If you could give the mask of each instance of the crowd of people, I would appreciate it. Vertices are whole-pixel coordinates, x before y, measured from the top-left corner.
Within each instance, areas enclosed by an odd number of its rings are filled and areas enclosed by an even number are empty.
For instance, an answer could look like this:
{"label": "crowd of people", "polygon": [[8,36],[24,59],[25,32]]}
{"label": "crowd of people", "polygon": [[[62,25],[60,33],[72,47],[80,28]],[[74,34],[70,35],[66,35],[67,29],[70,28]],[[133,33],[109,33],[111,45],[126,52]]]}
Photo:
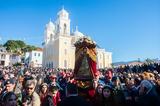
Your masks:
{"label": "crowd of people", "polygon": [[[160,63],[151,63],[147,64],[131,66],[126,65],[108,69],[104,70],[98,70],[99,74],[92,81],[92,91],[87,94],[88,96],[81,95],[81,89],[77,86],[76,81],[74,77],[73,70],[38,68],[24,68],[24,66],[16,67],[6,67],[0,66],[0,106],[160,106]],[[91,91],[89,88],[87,91]]]}

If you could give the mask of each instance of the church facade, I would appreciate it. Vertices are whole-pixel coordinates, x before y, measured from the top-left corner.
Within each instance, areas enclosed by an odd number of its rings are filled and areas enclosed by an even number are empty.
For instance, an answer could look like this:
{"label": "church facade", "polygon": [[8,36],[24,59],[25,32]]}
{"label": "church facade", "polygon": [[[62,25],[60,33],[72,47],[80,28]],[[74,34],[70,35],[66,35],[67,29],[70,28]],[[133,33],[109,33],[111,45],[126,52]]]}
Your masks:
{"label": "church facade", "polygon": [[[54,23],[50,20],[48,24],[46,24],[44,35],[43,55],[43,67],[55,68],[68,69],[74,69],[75,61],[75,48],[74,43],[80,38],[85,36],[84,34],[78,31],[78,27],[73,33],[71,33],[70,28],[70,21],[69,14],[63,7],[57,14],[57,18],[55,22]],[[111,67],[112,59],[112,53],[110,52],[106,52],[105,49],[103,49],[97,48],[97,68],[99,69],[109,67]]]}

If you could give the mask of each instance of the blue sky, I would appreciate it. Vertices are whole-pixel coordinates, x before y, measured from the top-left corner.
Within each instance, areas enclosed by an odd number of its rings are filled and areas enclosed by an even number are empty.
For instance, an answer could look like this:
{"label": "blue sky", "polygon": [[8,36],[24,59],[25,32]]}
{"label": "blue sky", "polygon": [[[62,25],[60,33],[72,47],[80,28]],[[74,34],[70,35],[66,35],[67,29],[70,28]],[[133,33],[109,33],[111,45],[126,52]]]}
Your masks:
{"label": "blue sky", "polygon": [[160,0],[0,0],[0,44],[5,42],[10,39],[16,39],[23,40],[29,44],[40,46],[43,41],[44,35],[44,31],[45,25],[49,22],[50,18],[55,22],[57,13],[63,6],[70,14],[71,24],[71,28],[75,29],[76,24],[79,30],[83,33],[90,36],[94,40],[97,42],[100,47],[105,49],[113,53],[113,62],[124,61],[137,60],[138,58],[142,59],[149,58],[160,58]]}

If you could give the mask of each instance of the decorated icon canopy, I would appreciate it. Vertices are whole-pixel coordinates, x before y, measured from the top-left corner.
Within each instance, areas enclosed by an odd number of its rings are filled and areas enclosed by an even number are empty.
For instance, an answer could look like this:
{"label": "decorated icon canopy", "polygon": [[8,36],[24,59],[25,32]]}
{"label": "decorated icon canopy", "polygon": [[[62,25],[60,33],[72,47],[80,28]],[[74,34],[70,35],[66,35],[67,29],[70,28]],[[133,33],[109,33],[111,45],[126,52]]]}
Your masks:
{"label": "decorated icon canopy", "polygon": [[96,51],[96,45],[94,41],[86,37],[82,37],[84,38],[80,38],[75,44],[76,49],[75,56],[75,62],[74,77],[77,79],[93,79],[95,78],[97,74],[96,65],[97,64],[96,61],[97,56]]}

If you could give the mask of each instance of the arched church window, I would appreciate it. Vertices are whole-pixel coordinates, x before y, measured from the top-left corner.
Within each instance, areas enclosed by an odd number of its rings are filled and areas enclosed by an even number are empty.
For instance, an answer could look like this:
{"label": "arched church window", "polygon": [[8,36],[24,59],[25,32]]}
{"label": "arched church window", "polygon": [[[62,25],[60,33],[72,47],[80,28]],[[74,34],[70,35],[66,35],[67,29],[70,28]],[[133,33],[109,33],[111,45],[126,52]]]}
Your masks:
{"label": "arched church window", "polygon": [[67,49],[65,49],[64,52],[65,55],[67,55]]}
{"label": "arched church window", "polygon": [[53,36],[53,34],[50,34],[50,40],[52,40]]}
{"label": "arched church window", "polygon": [[67,68],[67,60],[64,60],[64,68]]}
{"label": "arched church window", "polygon": [[102,68],[102,63],[100,63],[100,68]]}
{"label": "arched church window", "polygon": [[58,24],[57,27],[58,32],[60,32],[60,28]]}
{"label": "arched church window", "polygon": [[66,33],[67,26],[68,25],[64,24],[64,33]]}

